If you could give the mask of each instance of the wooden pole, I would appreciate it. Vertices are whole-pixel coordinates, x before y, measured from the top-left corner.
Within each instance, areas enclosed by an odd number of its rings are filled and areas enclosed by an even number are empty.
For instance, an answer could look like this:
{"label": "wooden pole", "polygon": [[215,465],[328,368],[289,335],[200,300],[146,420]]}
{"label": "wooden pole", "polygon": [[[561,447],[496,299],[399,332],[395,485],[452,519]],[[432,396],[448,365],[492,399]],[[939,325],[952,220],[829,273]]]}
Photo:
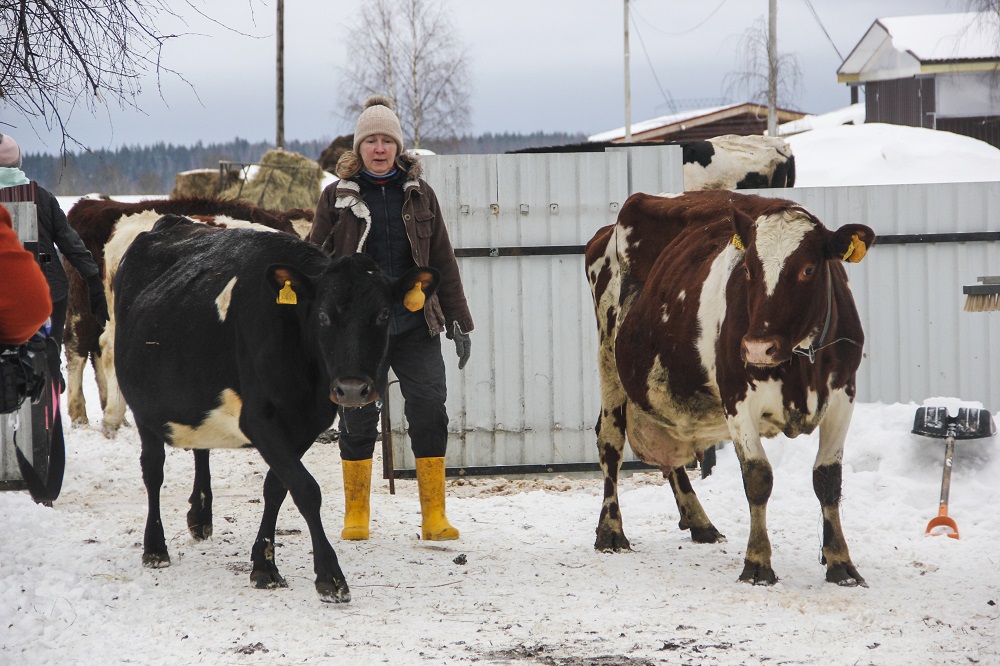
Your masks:
{"label": "wooden pole", "polygon": [[284,135],[284,69],[283,64],[284,60],[283,53],[284,49],[283,28],[284,0],[277,0],[277,14],[276,37],[277,48],[276,61],[276,148],[283,149],[285,140]]}
{"label": "wooden pole", "polygon": [[767,127],[769,136],[777,136],[777,90],[778,62],[776,29],[777,21],[777,0],[769,0],[768,52],[768,106]]}
{"label": "wooden pole", "polygon": [[625,142],[629,144],[632,140],[631,121],[630,78],[629,26],[629,0],[624,0],[624,87],[625,109]]}

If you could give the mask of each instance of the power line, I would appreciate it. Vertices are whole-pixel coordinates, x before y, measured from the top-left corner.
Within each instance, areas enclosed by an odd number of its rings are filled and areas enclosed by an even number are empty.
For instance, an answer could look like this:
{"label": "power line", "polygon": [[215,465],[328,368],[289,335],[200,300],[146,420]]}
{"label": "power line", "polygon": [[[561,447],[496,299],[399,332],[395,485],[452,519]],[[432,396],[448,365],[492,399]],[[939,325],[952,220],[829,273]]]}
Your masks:
{"label": "power line", "polygon": [[672,113],[676,113],[677,109],[672,97],[663,87],[659,80],[652,62],[644,43],[641,33],[634,18],[632,18],[631,22],[639,39],[641,46],[650,68],[654,79]]}
{"label": "power line", "polygon": [[814,17],[817,23],[842,62],[844,61],[844,58],[835,44],[813,6],[810,0],[804,0],[805,3]]}
{"label": "power line", "polygon": [[634,15],[638,15],[645,23],[655,31],[668,36],[678,36],[688,34],[698,29],[714,16],[726,3],[729,0],[721,0],[718,6],[702,20],[692,27],[683,31],[675,32],[661,30],[654,25],[637,11],[633,5],[630,13]]}

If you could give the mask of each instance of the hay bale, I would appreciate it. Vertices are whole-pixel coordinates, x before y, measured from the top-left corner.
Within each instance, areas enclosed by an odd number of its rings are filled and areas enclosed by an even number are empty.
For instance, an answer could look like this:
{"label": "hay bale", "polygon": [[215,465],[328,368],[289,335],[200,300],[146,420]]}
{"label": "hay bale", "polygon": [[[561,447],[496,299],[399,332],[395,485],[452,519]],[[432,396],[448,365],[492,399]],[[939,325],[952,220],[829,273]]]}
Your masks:
{"label": "hay bale", "polygon": [[221,197],[240,200],[265,209],[280,211],[296,208],[315,209],[321,192],[321,184],[324,174],[317,163],[297,153],[276,149],[267,152],[261,159],[248,181],[228,188],[222,192]]}
{"label": "hay bale", "polygon": [[330,173],[334,173],[336,164],[342,154],[353,149],[353,134],[338,137],[322,151],[319,160],[319,164],[322,169]]}
{"label": "hay bale", "polygon": [[238,183],[238,175],[234,173],[227,173],[225,182],[220,186],[219,169],[196,169],[175,174],[175,185],[169,196],[171,199],[194,198],[214,198],[220,190],[228,188]]}

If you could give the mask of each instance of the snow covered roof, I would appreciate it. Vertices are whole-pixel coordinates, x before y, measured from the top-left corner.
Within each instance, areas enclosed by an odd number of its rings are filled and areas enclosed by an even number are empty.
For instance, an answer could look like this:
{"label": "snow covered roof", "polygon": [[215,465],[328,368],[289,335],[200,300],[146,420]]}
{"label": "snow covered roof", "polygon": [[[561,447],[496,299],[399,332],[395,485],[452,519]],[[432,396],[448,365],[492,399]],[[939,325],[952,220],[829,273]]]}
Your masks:
{"label": "snow covered roof", "polygon": [[780,124],[778,128],[778,136],[792,135],[810,130],[827,128],[850,124],[859,125],[865,123],[866,111],[864,103],[857,103],[819,115],[807,115],[800,119]]}
{"label": "snow covered roof", "polygon": [[878,18],[872,25],[838,69],[838,81],[845,83],[901,78],[946,71],[970,71],[994,67],[1000,59],[1000,17],[996,12],[959,13]]}
{"label": "snow covered roof", "polygon": [[[767,107],[752,103],[744,102],[729,105],[690,110],[674,114],[667,115],[631,124],[633,140],[638,142],[659,139],[666,134],[732,117],[749,112],[760,113],[766,116]],[[625,138],[625,127],[620,127],[587,137],[589,142],[607,142]],[[790,121],[803,117],[805,114],[784,109],[778,109],[778,119]]]}

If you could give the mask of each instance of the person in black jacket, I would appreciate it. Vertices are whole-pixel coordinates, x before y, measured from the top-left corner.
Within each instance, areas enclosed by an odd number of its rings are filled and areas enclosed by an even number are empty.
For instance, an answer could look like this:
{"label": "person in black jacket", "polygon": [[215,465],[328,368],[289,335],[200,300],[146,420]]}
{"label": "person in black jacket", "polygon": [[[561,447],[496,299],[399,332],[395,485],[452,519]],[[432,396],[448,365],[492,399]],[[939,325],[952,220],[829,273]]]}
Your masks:
{"label": "person in black jacket", "polygon": [[[37,202],[39,255],[48,259],[42,265],[49,286],[53,309],[51,318],[52,336],[62,347],[68,301],[68,278],[57,251],[71,263],[88,285],[91,311],[102,328],[109,319],[108,306],[99,268],[77,233],[69,224],[55,197],[43,187],[37,186],[38,197]],[[29,184],[29,180],[21,169],[22,159],[20,148],[11,136],[0,134],[0,188]]]}

